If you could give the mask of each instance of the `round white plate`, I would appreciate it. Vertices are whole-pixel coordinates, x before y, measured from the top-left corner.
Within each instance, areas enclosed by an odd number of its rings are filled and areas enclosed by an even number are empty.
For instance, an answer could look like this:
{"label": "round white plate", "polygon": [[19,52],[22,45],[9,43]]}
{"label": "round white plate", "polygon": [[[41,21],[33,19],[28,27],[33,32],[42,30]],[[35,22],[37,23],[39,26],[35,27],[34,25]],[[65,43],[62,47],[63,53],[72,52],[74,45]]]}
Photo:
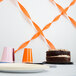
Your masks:
{"label": "round white plate", "polygon": [[46,65],[35,64],[31,64],[19,63],[0,63],[0,71],[3,72],[28,72],[26,73],[31,72],[39,72],[46,71],[50,68]]}

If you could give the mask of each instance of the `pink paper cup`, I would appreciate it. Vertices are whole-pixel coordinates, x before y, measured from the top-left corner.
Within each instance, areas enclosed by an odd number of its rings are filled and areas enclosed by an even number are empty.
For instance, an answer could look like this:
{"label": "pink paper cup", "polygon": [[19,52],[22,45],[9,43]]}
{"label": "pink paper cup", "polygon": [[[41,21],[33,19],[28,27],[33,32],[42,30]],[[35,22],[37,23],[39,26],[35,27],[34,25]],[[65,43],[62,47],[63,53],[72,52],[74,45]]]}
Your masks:
{"label": "pink paper cup", "polygon": [[1,62],[6,62],[13,63],[15,61],[14,48],[5,47],[3,51],[2,58],[1,57]]}

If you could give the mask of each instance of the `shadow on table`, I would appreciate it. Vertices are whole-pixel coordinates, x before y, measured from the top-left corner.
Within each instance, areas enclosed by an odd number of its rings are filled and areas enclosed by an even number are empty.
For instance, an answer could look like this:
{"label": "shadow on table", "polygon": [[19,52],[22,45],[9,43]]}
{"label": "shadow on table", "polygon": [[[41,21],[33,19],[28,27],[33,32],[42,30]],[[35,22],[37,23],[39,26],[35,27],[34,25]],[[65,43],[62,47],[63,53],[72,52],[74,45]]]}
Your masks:
{"label": "shadow on table", "polygon": [[0,73],[4,73],[15,74],[31,74],[42,73],[47,72],[49,71],[45,71],[35,72],[12,72],[4,71],[0,71]]}

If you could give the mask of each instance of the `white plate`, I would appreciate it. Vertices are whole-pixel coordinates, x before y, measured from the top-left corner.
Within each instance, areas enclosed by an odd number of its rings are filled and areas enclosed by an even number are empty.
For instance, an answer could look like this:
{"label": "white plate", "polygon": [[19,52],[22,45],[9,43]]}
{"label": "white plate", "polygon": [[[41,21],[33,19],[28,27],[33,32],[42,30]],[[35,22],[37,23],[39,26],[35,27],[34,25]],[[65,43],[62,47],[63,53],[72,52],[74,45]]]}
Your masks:
{"label": "white plate", "polygon": [[31,64],[19,63],[0,63],[0,71],[3,72],[39,72],[46,71],[50,68],[48,66],[44,65],[35,64]]}

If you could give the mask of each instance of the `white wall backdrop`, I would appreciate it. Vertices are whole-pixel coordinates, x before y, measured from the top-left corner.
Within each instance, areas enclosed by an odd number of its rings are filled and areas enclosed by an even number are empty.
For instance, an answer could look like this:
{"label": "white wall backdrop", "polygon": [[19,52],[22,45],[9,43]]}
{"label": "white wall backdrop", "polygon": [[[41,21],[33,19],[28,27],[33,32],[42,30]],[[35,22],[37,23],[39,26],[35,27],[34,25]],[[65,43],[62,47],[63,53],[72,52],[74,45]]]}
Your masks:
{"label": "white wall backdrop", "polygon": [[[8,47],[14,47],[16,49],[24,42],[30,39],[36,32],[36,31],[33,25],[32,24],[32,23],[29,24],[24,16],[21,14],[19,9],[17,8],[14,0],[4,0],[4,1],[0,3],[0,60],[1,58],[1,54],[2,56],[3,49],[5,46]],[[62,15],[58,21],[54,23],[53,23],[51,27],[45,31],[44,30],[44,34],[46,37],[48,39],[54,44],[57,49],[67,49],[71,51],[72,59],[73,62],[76,62],[76,28],[74,28],[70,21],[65,17]],[[47,24],[53,20],[56,16],[60,14],[60,12],[57,8],[57,7],[52,4],[49,0],[18,0],[27,10],[29,13],[33,21],[34,21],[38,24],[41,29]],[[41,40],[41,37],[39,37],[36,39],[31,41],[30,44],[26,47],[28,48],[32,48],[33,56],[34,63],[35,62],[40,62],[45,61],[45,57],[46,53],[45,53],[48,49],[47,45],[45,44],[43,40]],[[75,20],[76,20],[76,3],[72,6],[71,6],[67,12],[67,14]],[[54,0],[59,4],[64,8],[65,8],[70,4],[72,0]],[[23,50],[21,50],[16,53],[16,62],[21,62],[22,58]]]}

